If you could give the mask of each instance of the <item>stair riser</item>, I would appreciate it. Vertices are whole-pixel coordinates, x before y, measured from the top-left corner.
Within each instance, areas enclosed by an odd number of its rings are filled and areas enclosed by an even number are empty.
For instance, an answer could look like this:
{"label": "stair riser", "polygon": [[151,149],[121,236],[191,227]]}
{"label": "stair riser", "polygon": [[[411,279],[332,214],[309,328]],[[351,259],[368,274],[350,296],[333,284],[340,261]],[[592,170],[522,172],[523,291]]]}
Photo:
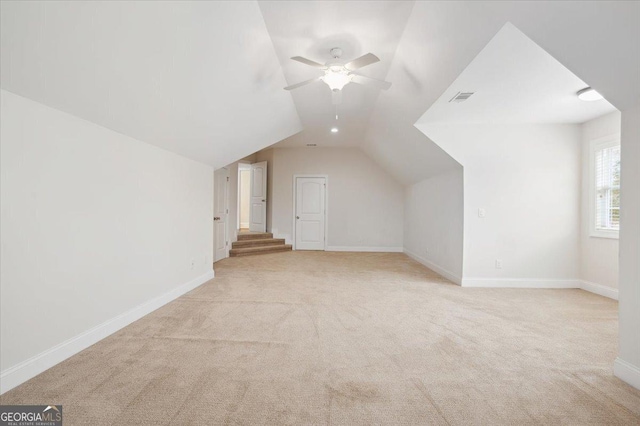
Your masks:
{"label": "stair riser", "polygon": [[269,239],[273,238],[273,234],[271,233],[255,233],[253,234],[238,234],[238,241],[254,240],[263,239]]}
{"label": "stair riser", "polygon": [[230,257],[240,257],[265,254],[276,253],[291,251],[291,247],[284,247],[282,248],[274,249],[270,250],[256,251],[238,252],[234,253],[230,253]]}
{"label": "stair riser", "polygon": [[250,240],[240,241],[232,243],[232,248],[242,248],[255,247],[269,245],[285,245],[285,239],[260,239],[258,240]]}

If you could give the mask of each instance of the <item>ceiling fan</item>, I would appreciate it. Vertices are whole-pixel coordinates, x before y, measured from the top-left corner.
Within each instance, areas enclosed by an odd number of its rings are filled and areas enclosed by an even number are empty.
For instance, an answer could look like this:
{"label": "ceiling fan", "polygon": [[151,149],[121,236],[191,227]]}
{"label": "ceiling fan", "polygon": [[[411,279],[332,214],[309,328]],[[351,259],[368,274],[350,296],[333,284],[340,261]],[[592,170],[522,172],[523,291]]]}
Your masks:
{"label": "ceiling fan", "polygon": [[345,64],[341,63],[339,60],[343,52],[341,48],[334,48],[329,51],[334,61],[328,62],[324,65],[308,59],[298,56],[292,57],[291,59],[324,71],[324,75],[319,77],[288,86],[283,89],[287,90],[291,90],[319,81],[323,81],[328,85],[332,92],[332,103],[336,105],[340,104],[342,100],[342,88],[348,83],[353,82],[358,84],[369,85],[384,90],[390,89],[391,83],[352,72],[366,66],[381,61],[378,57],[371,53],[366,54]]}

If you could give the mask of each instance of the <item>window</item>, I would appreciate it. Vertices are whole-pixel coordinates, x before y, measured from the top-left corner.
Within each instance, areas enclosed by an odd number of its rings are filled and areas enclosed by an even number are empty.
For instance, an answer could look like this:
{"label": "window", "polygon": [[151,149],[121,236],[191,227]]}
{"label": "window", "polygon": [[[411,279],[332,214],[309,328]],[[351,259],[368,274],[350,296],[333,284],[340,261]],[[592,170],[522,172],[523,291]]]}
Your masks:
{"label": "window", "polygon": [[619,134],[591,141],[591,183],[590,187],[591,211],[590,219],[591,223],[591,237],[618,238],[620,213],[620,141]]}

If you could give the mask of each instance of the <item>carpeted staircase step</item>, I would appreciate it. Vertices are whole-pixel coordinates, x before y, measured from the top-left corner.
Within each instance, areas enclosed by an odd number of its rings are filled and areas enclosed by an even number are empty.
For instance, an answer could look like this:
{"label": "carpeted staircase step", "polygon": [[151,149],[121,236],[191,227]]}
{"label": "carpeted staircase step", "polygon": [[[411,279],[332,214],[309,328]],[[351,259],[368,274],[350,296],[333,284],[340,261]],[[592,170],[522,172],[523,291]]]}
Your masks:
{"label": "carpeted staircase step", "polygon": [[265,232],[266,233],[252,232],[250,233],[244,233],[238,234],[237,239],[238,237],[238,241],[252,240],[261,239],[269,239],[273,238],[273,234]]}
{"label": "carpeted staircase step", "polygon": [[255,247],[259,246],[276,245],[285,245],[285,239],[264,238],[259,239],[237,241],[232,243],[232,249],[238,248]]}
{"label": "carpeted staircase step", "polygon": [[249,255],[264,254],[281,252],[288,251],[292,251],[292,245],[279,244],[277,245],[272,245],[251,247],[241,248],[235,248],[231,249],[229,253],[230,257],[237,257]]}

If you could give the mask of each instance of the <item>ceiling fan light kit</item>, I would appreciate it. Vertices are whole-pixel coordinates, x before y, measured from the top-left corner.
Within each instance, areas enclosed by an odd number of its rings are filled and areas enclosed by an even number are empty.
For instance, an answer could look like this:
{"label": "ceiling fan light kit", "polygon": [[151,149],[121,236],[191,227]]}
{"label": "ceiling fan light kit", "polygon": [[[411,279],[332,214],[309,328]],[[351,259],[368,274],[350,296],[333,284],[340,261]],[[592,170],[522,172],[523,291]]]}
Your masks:
{"label": "ceiling fan light kit", "polygon": [[332,91],[338,90],[342,90],[345,85],[351,82],[353,77],[343,67],[333,66],[325,71],[325,75],[320,78],[329,86]]}
{"label": "ceiling fan light kit", "polygon": [[[285,90],[292,90],[315,82],[321,80],[328,85],[332,92],[332,103],[336,105],[340,104],[342,100],[341,92],[344,86],[352,82],[367,85],[371,85],[383,90],[387,90],[391,85],[391,83],[384,81],[353,73],[355,70],[380,61],[378,57],[371,53],[366,54],[345,64],[334,62],[323,65],[314,61],[298,56],[292,57],[291,59],[304,64],[325,71],[323,76],[305,81],[285,87]],[[330,50],[330,54],[334,60],[338,61],[342,54],[342,49],[336,47]]]}

